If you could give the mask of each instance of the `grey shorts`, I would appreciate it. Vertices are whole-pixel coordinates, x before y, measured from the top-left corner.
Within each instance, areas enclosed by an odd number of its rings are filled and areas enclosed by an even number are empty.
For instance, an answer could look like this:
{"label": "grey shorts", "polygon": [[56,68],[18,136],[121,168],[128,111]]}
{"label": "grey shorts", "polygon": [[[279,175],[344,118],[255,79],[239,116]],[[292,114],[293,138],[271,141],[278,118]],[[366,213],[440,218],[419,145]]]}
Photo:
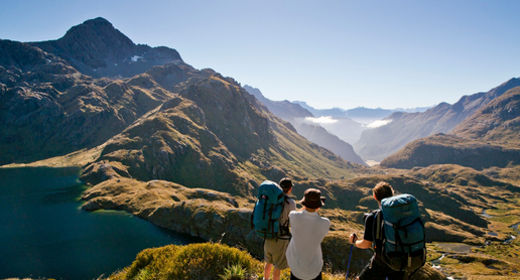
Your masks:
{"label": "grey shorts", "polygon": [[276,269],[282,270],[288,267],[286,256],[286,250],[289,244],[289,240],[283,239],[276,239],[266,239],[264,245],[264,259],[266,263],[270,263],[274,265]]}

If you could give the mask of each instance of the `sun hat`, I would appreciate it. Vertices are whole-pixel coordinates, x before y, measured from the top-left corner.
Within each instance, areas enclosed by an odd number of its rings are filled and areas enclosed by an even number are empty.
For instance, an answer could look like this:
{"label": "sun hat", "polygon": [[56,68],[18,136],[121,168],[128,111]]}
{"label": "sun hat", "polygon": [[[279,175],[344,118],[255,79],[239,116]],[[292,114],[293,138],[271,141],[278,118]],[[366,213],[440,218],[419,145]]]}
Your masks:
{"label": "sun hat", "polygon": [[303,205],[309,208],[314,209],[319,208],[325,205],[324,200],[325,202],[325,197],[321,196],[321,191],[317,189],[313,188],[308,188],[304,193],[304,198],[299,202]]}

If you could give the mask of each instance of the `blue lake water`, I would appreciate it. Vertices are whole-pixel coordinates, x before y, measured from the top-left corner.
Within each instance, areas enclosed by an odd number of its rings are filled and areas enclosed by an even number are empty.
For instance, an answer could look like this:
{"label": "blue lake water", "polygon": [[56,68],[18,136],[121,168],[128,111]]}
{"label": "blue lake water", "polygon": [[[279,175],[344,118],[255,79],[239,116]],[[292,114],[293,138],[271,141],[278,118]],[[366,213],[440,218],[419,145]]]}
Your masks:
{"label": "blue lake water", "polygon": [[13,168],[11,169],[0,169],[0,279],[10,277],[50,277],[58,279],[94,279],[102,274],[106,276],[119,269],[129,265],[134,260],[137,253],[143,249],[171,244],[184,244],[196,241],[195,239],[158,228],[146,221],[119,211],[97,211],[92,213],[81,210],[79,198],[85,187],[78,179],[79,170],[75,168]]}

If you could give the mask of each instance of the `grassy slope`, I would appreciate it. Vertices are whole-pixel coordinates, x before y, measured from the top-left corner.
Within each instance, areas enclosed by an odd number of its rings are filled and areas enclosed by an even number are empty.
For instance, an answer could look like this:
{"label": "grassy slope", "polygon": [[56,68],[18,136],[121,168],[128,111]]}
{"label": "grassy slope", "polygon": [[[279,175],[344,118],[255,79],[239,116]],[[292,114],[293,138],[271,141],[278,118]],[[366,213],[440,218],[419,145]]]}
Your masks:
{"label": "grassy slope", "polygon": [[520,132],[520,86],[510,90],[503,95],[495,99],[472,116],[457,126],[453,131],[454,134],[469,139],[481,139],[487,141],[493,141],[507,146],[520,147],[520,139],[518,135]]}
{"label": "grassy slope", "polygon": [[419,166],[426,166],[434,164],[458,164],[479,169],[487,168],[493,166],[504,167],[511,163],[516,164],[520,164],[520,148],[504,146],[498,143],[462,138],[454,135],[439,134],[414,141],[405,146],[402,150],[388,157],[381,162],[381,166],[393,168],[406,168],[408,169]]}

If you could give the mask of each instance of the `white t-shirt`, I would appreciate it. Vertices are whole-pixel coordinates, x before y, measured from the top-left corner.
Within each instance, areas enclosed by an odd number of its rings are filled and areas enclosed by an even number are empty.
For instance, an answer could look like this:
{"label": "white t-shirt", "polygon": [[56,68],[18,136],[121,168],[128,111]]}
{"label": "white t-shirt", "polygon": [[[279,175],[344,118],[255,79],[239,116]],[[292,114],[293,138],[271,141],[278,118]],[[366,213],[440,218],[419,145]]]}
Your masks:
{"label": "white t-shirt", "polygon": [[330,227],[330,223],[329,219],[321,217],[315,212],[312,213],[304,210],[302,211],[291,211],[289,215],[290,225],[290,229],[292,236],[287,249],[286,254],[287,261],[293,275],[301,279],[313,279],[317,277],[321,271],[323,266],[323,260],[321,246],[321,242],[328,232]]}

